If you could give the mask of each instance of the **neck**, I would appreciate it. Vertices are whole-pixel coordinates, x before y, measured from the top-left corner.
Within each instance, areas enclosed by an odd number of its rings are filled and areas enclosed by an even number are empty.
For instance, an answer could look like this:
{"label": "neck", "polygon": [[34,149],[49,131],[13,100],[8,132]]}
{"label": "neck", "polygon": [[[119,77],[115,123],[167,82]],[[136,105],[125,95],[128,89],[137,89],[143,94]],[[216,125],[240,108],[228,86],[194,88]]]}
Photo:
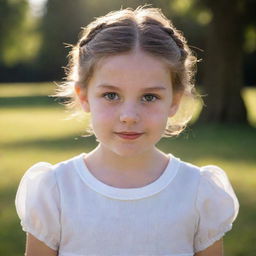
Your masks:
{"label": "neck", "polygon": [[105,149],[103,145],[99,144],[97,147],[86,156],[86,161],[90,163],[96,163],[97,166],[102,168],[102,167],[106,170],[113,170],[121,172],[131,173],[140,171],[145,172],[149,170],[161,168],[161,162],[165,166],[168,161],[168,157],[162,152],[155,147],[151,151],[146,151],[138,155],[127,156],[123,156],[116,154],[113,152]]}

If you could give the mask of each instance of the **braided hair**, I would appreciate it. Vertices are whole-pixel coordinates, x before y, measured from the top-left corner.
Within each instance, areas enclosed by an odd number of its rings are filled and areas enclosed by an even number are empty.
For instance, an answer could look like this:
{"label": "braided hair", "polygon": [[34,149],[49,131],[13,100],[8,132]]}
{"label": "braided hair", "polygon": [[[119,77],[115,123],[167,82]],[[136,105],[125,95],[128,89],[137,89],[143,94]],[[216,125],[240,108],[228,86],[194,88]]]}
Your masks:
{"label": "braided hair", "polygon": [[[79,100],[74,90],[74,85],[78,84],[85,90],[96,66],[98,61],[104,57],[131,52],[137,48],[148,54],[163,60],[170,68],[173,89],[174,93],[179,91],[191,96],[195,95],[193,80],[195,70],[196,58],[190,50],[184,37],[164,15],[160,9],[144,7],[139,7],[134,10],[129,8],[111,12],[104,16],[97,18],[82,30],[81,38],[69,54],[70,60],[66,70],[66,83],[59,85],[56,96],[69,98],[66,102],[67,107],[73,109],[80,105]],[[168,123],[165,135],[169,136],[180,133],[184,128],[189,119],[188,117],[185,121]]]}

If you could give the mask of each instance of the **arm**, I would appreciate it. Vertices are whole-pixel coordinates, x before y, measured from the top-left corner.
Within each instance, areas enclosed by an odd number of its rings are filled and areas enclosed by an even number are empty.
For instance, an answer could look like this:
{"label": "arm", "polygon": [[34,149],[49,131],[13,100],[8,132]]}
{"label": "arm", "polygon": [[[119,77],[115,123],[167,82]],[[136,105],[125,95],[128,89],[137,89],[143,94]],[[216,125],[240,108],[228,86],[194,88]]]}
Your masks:
{"label": "arm", "polygon": [[216,242],[212,245],[204,250],[199,252],[194,255],[197,256],[223,256],[223,239],[220,239],[220,240]]}
{"label": "arm", "polygon": [[25,255],[28,256],[57,256],[59,252],[55,251],[47,246],[41,241],[39,240],[29,233],[27,233],[26,246],[26,251]]}

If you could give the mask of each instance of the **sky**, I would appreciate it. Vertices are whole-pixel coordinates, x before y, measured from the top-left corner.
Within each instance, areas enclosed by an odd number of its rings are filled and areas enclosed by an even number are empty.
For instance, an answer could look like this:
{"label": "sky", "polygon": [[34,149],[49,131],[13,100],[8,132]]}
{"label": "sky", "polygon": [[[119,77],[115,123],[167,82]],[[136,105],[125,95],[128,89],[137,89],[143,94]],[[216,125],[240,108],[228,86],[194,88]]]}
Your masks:
{"label": "sky", "polygon": [[41,16],[43,13],[43,8],[45,4],[48,1],[46,0],[28,0],[28,1],[30,5],[31,10],[33,14],[33,15],[37,16]]}

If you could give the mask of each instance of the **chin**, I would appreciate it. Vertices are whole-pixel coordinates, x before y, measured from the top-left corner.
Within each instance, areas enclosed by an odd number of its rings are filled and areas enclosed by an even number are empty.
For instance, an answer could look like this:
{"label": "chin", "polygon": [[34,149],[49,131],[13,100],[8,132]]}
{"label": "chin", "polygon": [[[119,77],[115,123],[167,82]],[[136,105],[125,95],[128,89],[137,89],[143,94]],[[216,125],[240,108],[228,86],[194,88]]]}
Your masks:
{"label": "chin", "polygon": [[100,149],[101,147],[101,152],[104,154],[109,155],[109,154],[113,156],[116,155],[117,157],[126,158],[133,158],[131,157],[137,158],[144,155],[148,152],[153,152],[151,151],[155,149],[155,143],[153,142],[158,141],[156,137],[155,140],[147,141],[142,142],[142,143],[135,140],[133,141],[112,141],[112,143],[108,141],[100,140],[98,137],[99,145]]}

